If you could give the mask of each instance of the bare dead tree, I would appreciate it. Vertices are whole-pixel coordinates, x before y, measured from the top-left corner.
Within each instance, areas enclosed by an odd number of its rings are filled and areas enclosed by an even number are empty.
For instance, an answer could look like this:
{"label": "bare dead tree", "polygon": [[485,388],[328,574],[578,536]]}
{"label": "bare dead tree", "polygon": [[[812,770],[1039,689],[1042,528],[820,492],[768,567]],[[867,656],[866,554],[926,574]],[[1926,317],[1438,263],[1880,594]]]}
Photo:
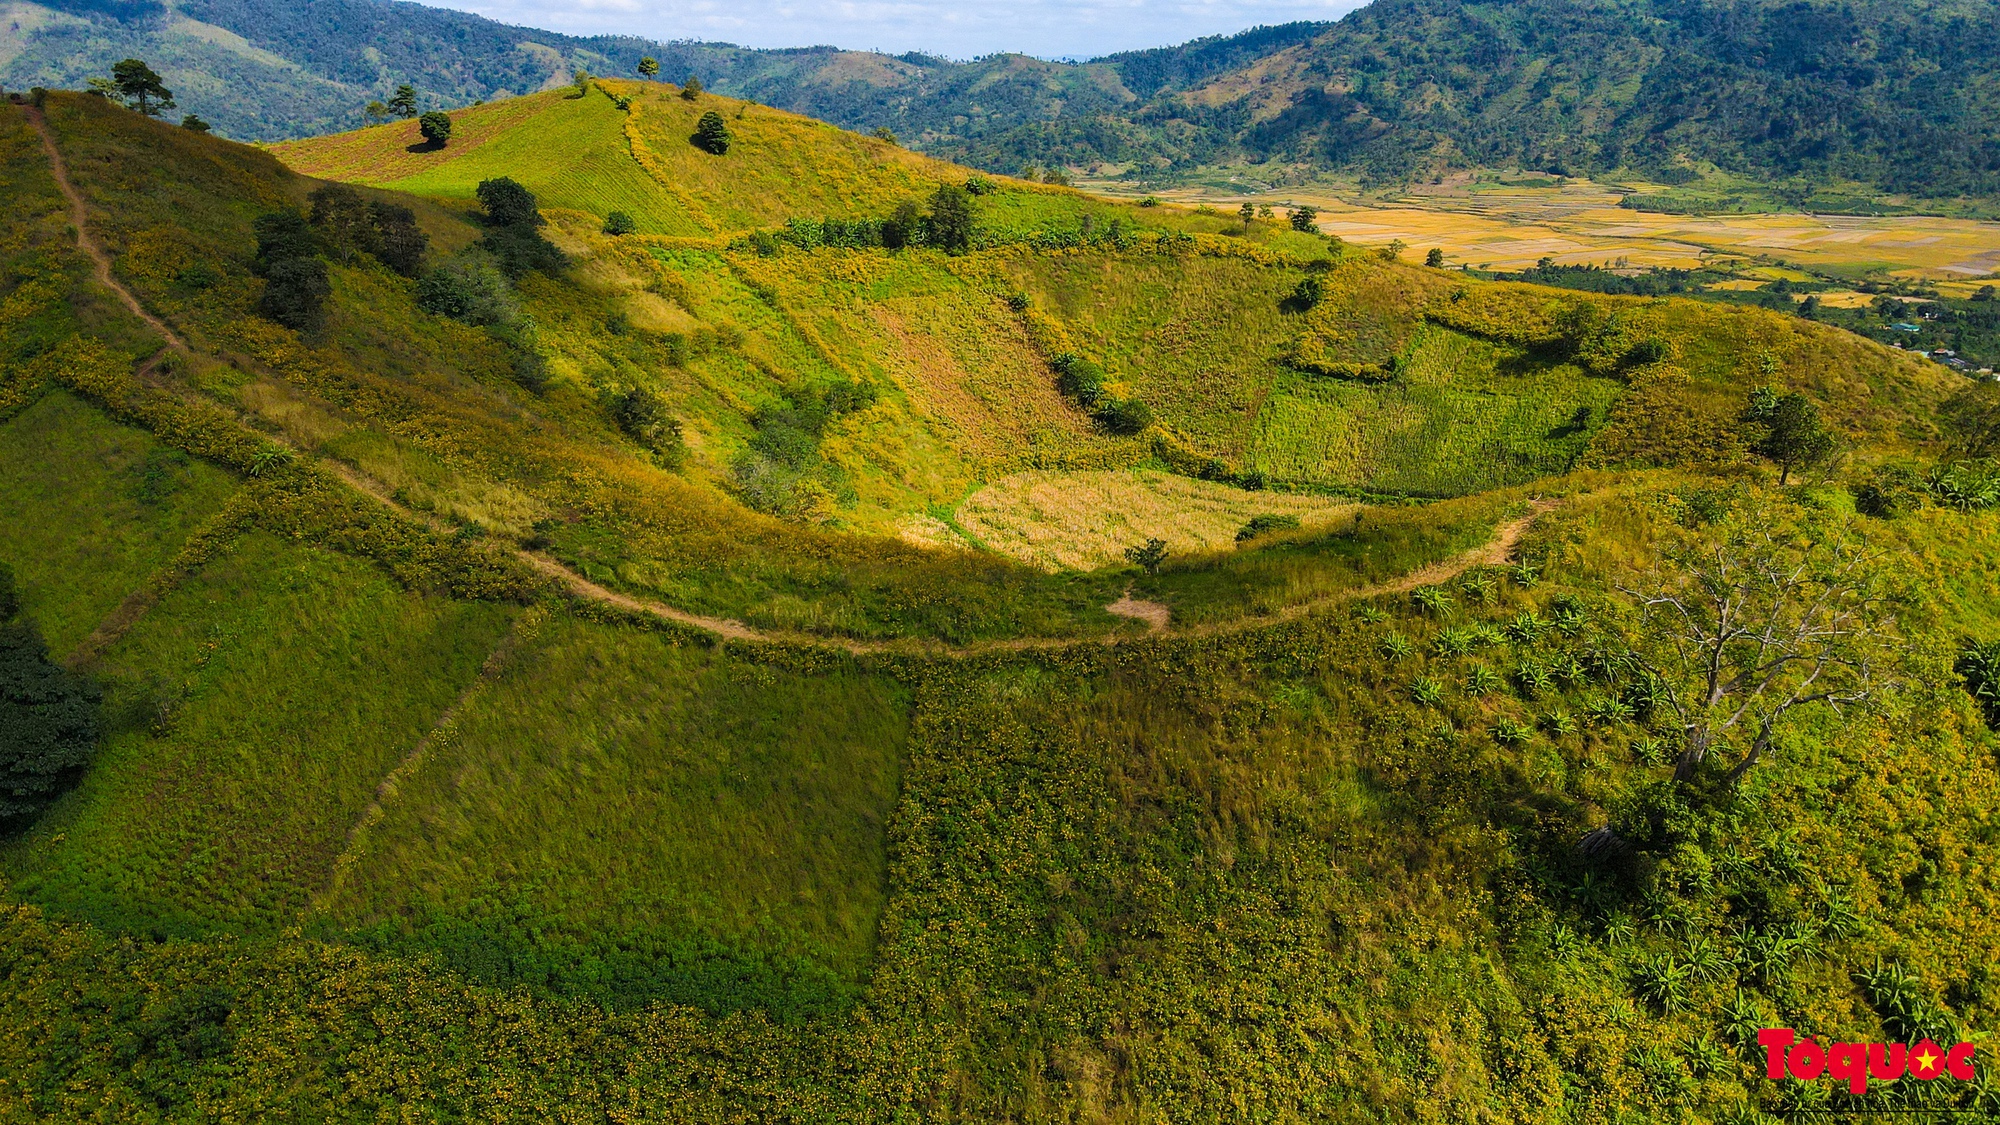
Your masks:
{"label": "bare dead tree", "polygon": [[1646,592],[1623,590],[1641,609],[1645,636],[1637,655],[1660,686],[1660,697],[1681,724],[1684,742],[1674,776],[1687,781],[1718,748],[1747,739],[1744,755],[1727,773],[1726,781],[1735,782],[1769,750],[1783,718],[1798,709],[1822,705],[1839,712],[1868,703],[1889,684],[1890,657],[1901,645],[1894,618],[1873,578],[1873,558],[1843,541],[1793,543],[1765,528],[1725,541],[1670,550],[1656,587]]}

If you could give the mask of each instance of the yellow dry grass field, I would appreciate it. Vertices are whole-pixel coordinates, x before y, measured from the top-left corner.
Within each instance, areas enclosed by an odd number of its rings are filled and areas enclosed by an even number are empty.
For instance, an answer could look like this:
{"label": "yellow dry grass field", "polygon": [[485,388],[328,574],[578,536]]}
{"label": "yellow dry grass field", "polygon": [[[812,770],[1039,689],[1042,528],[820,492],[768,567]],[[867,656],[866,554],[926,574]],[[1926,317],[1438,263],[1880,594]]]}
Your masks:
{"label": "yellow dry grass field", "polygon": [[1050,570],[1095,568],[1122,562],[1124,550],[1154,537],[1164,540],[1173,553],[1191,553],[1234,547],[1236,534],[1255,515],[1291,515],[1308,527],[1330,523],[1359,506],[1330,498],[1248,491],[1153,470],[1120,470],[1065,472],[1035,470],[1014,474],[981,489],[965,500],[956,513],[958,524],[993,550]]}

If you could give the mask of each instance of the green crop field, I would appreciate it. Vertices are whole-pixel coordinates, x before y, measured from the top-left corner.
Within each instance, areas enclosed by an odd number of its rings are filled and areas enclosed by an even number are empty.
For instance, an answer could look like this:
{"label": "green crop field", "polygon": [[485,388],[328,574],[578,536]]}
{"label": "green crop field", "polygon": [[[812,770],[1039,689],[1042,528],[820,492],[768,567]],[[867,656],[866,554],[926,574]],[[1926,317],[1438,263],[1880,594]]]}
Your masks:
{"label": "green crop field", "polygon": [[[459,110],[448,146],[417,146],[409,122],[255,151],[64,91],[0,109],[0,172],[21,186],[0,222],[0,1119],[72,1121],[1255,1122],[1740,1123],[1882,1113],[1955,1122],[2000,1116],[1991,1078],[1878,1082],[1867,1092],[1767,1079],[1756,1031],[1781,1025],[1848,1042],[1973,1042],[1998,1012],[2000,569],[1990,388],[1835,328],[1763,309],[1552,290],[1413,265],[1267,220],[1122,203],[964,170],[775,110],[651,84],[604,82]],[[1718,705],[1652,592],[1731,603],[1790,653],[1754,700],[1726,683]],[[409,209],[429,246],[399,273],[336,216],[287,221],[328,180]],[[467,202],[491,176],[525,184],[550,221],[510,223]],[[39,146],[44,126],[84,207],[79,231]],[[735,136],[725,155],[687,138],[711,107]]]}

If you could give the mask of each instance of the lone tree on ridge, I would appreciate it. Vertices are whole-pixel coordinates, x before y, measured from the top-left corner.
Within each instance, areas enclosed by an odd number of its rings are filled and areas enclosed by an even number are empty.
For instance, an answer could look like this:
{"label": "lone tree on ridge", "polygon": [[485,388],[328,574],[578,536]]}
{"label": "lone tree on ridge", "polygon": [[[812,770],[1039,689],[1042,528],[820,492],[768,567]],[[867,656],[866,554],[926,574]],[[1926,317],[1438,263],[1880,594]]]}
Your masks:
{"label": "lone tree on ridge", "polygon": [[452,134],[452,120],[444,111],[434,110],[424,113],[419,120],[419,130],[424,139],[434,147],[443,148]]}
{"label": "lone tree on ridge", "polygon": [[158,116],[161,112],[175,107],[173,96],[164,86],[161,77],[142,61],[135,58],[127,58],[115,64],[112,69],[112,81],[118,93],[125,99],[130,107],[147,116]]}

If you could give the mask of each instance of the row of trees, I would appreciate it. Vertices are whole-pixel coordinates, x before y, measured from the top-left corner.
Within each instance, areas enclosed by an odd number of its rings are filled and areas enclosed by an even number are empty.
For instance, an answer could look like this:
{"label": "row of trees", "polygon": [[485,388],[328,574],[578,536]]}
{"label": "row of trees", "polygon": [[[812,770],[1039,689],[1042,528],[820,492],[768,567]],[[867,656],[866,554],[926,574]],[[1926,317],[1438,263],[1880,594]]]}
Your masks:
{"label": "row of trees", "polygon": [[780,240],[808,250],[820,247],[901,249],[926,245],[958,254],[972,248],[977,218],[972,191],[952,184],[943,184],[931,195],[927,209],[914,200],[905,200],[885,219],[792,219],[781,234],[762,233],[762,241],[752,238],[765,252],[775,252]]}
{"label": "row of trees", "polygon": [[253,225],[258,245],[254,271],[266,281],[258,312],[296,331],[313,332],[323,325],[325,302],[332,292],[323,253],[350,264],[362,255],[370,255],[404,276],[417,276],[429,244],[410,208],[384,202],[364,200],[352,187],[329,183],[310,195],[310,217],[290,208],[262,215]]}

